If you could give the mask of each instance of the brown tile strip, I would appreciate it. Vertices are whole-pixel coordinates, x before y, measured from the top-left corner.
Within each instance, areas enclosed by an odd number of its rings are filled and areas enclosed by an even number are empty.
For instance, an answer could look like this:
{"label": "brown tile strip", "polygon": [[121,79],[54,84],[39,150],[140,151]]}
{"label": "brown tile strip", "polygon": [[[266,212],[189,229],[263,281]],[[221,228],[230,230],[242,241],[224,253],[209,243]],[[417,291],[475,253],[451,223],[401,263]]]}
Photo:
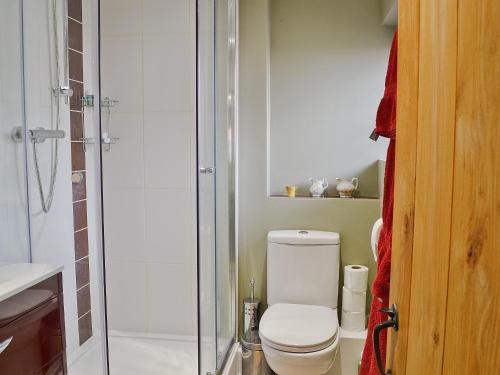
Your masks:
{"label": "brown tile strip", "polygon": [[81,23],[77,22],[72,19],[68,19],[68,46],[72,49],[83,53],[83,45],[82,30],[83,28]]}
{"label": "brown tile strip", "polygon": [[88,284],[89,284],[90,280],[89,263],[89,258],[87,257],[77,261],[75,265],[76,271],[76,285],[77,289],[79,289]]}
{"label": "brown tile strip", "polygon": [[[71,97],[70,104],[70,109],[73,110],[81,111],[82,109],[82,104],[81,100],[84,94],[84,91],[83,84],[79,82],[77,82],[70,80],[70,86],[73,91],[73,96]],[[71,69],[71,64],[70,66],[70,71]]]}
{"label": "brown tile strip", "polygon": [[81,53],[71,50],[68,51],[69,65],[69,78],[73,80],[82,81],[83,81],[83,56]]}
{"label": "brown tile strip", "polygon": [[71,135],[71,140],[77,141],[81,141],[83,137],[83,125],[82,116],[81,112],[70,112]]}
{"label": "brown tile strip", "polygon": [[83,108],[81,100],[84,94],[83,53],[82,0],[68,0],[68,51],[70,86],[73,90],[73,94],[70,104],[71,151],[72,171],[82,171],[84,177],[82,181],[72,186],[73,209],[75,270],[76,278],[79,340],[80,346],[92,336],[92,326],[89,259],[89,245],[87,223],[87,207],[86,176],[85,170],[86,166],[82,139],[84,131],[82,117]]}
{"label": "brown tile strip", "polygon": [[68,16],[81,22],[82,20],[82,0],[68,0]]}
{"label": "brown tile strip", "polygon": [[91,310],[91,306],[90,287],[89,285],[85,285],[87,286],[81,288],[77,293],[77,303],[78,317],[80,318]]}
{"label": "brown tile strip", "polygon": [[73,208],[74,230],[76,231],[87,227],[87,210],[86,201],[81,201],[76,203],[73,203]]}
{"label": "brown tile strip", "polygon": [[91,312],[89,312],[78,320],[79,332],[79,341],[80,345],[81,345],[87,341],[91,336],[92,338],[92,319]]}
{"label": "brown tile strip", "polygon": [[75,249],[75,261],[80,260],[80,259],[88,256],[89,254],[88,231],[89,230],[85,229],[74,233]]}
{"label": "brown tile strip", "polygon": [[85,156],[85,154],[83,150],[83,142],[71,142],[71,148],[72,166],[72,170],[75,171],[81,171],[86,169]]}
{"label": "brown tile strip", "polygon": [[78,183],[72,183],[73,201],[73,202],[85,199],[87,198],[86,189],[86,173],[84,172],[78,172],[76,173],[80,173],[83,175],[83,179]]}

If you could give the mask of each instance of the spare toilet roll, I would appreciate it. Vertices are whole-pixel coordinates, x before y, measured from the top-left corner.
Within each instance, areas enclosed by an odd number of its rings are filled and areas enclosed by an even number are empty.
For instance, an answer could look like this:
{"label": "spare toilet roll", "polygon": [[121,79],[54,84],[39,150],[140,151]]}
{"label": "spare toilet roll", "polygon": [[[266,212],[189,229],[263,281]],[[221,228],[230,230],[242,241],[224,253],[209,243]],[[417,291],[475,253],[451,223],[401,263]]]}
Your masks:
{"label": "spare toilet roll", "polygon": [[344,269],[344,286],[352,290],[363,291],[367,291],[368,275],[368,268],[364,266],[360,265],[347,265]]}
{"label": "spare toilet roll", "polygon": [[341,326],[344,330],[353,331],[361,331],[365,329],[365,312],[349,312],[342,310],[341,322]]}
{"label": "spare toilet roll", "polygon": [[343,287],[342,302],[342,308],[347,312],[365,312],[366,304],[366,297],[367,291],[359,291],[350,289],[345,286]]}

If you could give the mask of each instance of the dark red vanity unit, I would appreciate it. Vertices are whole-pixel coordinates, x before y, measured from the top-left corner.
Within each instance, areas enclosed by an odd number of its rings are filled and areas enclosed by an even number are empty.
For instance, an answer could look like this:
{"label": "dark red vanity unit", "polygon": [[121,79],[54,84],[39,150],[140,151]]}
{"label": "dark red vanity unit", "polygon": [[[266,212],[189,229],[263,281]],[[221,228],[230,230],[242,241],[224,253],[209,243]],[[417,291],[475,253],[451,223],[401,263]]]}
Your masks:
{"label": "dark red vanity unit", "polygon": [[62,274],[59,273],[5,300],[0,303],[0,375],[46,375],[67,374],[65,351],[64,314],[62,288]]}

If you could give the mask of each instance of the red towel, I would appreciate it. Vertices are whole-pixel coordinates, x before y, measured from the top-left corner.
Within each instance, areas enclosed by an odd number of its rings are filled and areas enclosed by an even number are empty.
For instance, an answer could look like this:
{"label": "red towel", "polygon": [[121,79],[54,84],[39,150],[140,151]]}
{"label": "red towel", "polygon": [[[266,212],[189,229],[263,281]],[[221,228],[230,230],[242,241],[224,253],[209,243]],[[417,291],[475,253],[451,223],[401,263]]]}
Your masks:
{"label": "red towel", "polygon": [[396,102],[397,94],[396,96],[397,88],[397,31],[395,32],[392,43],[389,59],[388,68],[386,76],[384,95],[379,105],[376,120],[376,134],[391,139],[395,139],[396,133]]}
{"label": "red towel", "polygon": [[[377,274],[372,289],[373,298],[368,326],[368,333],[359,374],[364,375],[378,375],[379,373],[376,363],[372,337],[374,326],[388,319],[386,315],[379,312],[381,308],[388,306],[389,299],[391,259],[393,214],[394,192],[395,142],[396,130],[397,54],[397,31],[393,39],[388,66],[384,96],[380,103],[377,114],[376,129],[377,134],[391,139],[387,153],[384,183],[383,207],[382,211],[383,225],[379,238]],[[385,329],[380,336],[380,350],[384,367],[385,363],[387,338],[387,332]]]}

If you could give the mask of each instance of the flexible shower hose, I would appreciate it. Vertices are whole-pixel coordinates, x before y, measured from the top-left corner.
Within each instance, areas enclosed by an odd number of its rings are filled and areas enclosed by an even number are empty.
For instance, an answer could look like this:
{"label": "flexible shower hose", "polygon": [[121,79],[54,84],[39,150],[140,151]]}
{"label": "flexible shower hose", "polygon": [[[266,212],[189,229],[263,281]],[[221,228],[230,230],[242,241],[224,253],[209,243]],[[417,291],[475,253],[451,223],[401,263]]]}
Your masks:
{"label": "flexible shower hose", "polygon": [[[51,167],[49,191],[47,196],[45,196],[41,175],[39,163],[39,159],[36,140],[32,138],[33,157],[37,183],[41,202],[41,206],[44,213],[48,213],[51,208],[54,196],[58,165],[58,139],[51,140],[51,147],[53,147],[53,152],[51,158]],[[60,127],[60,108],[59,83],[60,73],[59,54],[58,37],[59,35],[57,23],[57,0],[52,0],[52,10],[53,32],[55,61],[57,78],[57,83],[56,88],[51,95],[54,93],[56,104],[56,120],[55,127],[58,131]],[[67,37],[65,32],[64,38]]]}

